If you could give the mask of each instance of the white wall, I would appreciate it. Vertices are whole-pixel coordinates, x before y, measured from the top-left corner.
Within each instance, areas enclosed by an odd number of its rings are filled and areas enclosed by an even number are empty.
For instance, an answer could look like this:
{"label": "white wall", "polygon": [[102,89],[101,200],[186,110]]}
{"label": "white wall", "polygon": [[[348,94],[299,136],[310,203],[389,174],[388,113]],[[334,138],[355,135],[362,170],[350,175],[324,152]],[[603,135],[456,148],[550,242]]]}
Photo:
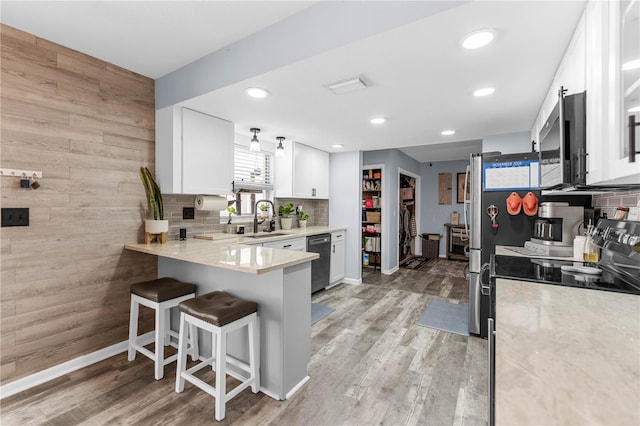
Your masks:
{"label": "white wall", "polygon": [[362,155],[360,151],[350,151],[352,152],[330,153],[329,200],[329,226],[343,226],[347,228],[345,243],[345,281],[349,283],[361,283],[361,230],[360,226],[361,210],[361,179]]}
{"label": "white wall", "polygon": [[487,152],[498,151],[504,154],[531,152],[531,135],[530,131],[523,131],[525,132],[510,133],[491,135],[483,137],[482,148],[482,152]]}

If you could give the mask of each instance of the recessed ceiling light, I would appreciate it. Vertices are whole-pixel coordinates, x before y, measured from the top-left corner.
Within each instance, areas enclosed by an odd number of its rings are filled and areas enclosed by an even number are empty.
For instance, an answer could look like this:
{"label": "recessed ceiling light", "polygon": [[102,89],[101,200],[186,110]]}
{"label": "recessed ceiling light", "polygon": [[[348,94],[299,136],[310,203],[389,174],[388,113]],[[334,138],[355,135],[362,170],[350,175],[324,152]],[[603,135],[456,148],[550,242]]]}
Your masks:
{"label": "recessed ceiling light", "polygon": [[491,87],[486,87],[488,88],[482,88],[475,91],[473,93],[474,96],[479,97],[487,96],[494,93],[495,91],[495,89]]}
{"label": "recessed ceiling light", "polygon": [[342,144],[333,144],[332,147],[335,148],[343,148],[344,145]]}
{"label": "recessed ceiling light", "polygon": [[466,35],[463,39],[461,45],[466,49],[476,49],[485,46],[491,42],[494,38],[495,34],[493,30],[487,28],[483,28],[472,32]]}
{"label": "recessed ceiling light", "polygon": [[633,107],[627,110],[628,112],[633,113],[640,112],[640,106],[636,106],[634,107]]}
{"label": "recessed ceiling light", "polygon": [[622,70],[628,71],[629,70],[633,70],[639,68],[640,68],[640,58],[636,58],[627,62],[622,65]]}
{"label": "recessed ceiling light", "polygon": [[445,136],[449,136],[455,134],[455,130],[452,130],[448,129],[450,130],[445,130],[441,132],[441,135]]}
{"label": "recessed ceiling light", "polygon": [[370,120],[371,125],[372,124],[382,124],[386,122],[386,118],[382,117],[375,117]]}
{"label": "recessed ceiling light", "polygon": [[250,88],[245,89],[245,93],[249,96],[255,98],[263,98],[267,97],[270,93],[266,90],[261,88],[254,87],[250,87]]}

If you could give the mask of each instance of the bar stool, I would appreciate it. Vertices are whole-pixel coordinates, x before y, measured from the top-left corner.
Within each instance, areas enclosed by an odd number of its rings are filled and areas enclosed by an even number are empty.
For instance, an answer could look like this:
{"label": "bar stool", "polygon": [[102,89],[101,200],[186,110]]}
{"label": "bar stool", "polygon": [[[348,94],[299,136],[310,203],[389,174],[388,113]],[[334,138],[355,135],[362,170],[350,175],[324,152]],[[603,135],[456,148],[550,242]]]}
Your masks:
{"label": "bar stool", "polygon": [[[182,282],[172,278],[166,277],[139,283],[132,284],[130,288],[131,298],[128,349],[128,361],[134,361],[137,351],[153,360],[155,364],[155,380],[163,379],[164,371],[164,366],[176,360],[177,354],[164,358],[164,346],[171,344],[171,337],[179,338],[179,334],[170,329],[170,309],[178,306],[180,302],[195,298],[196,285]],[[155,352],[150,351],[143,346],[153,341],[141,342],[138,338],[138,326],[139,304],[155,310]],[[197,340],[195,336],[195,327],[191,327],[190,332],[190,350],[193,361],[198,358]]]}
{"label": "bar stool", "polygon": [[[219,291],[215,291],[180,303],[179,308],[181,312],[176,381],[176,392],[180,393],[184,390],[185,380],[189,381],[215,398],[215,419],[219,421],[225,417],[225,403],[234,397],[250,385],[253,393],[257,393],[260,387],[259,368],[260,341],[257,314],[257,304],[233,296],[227,293]],[[215,350],[212,346],[212,356],[186,370],[186,337],[187,325],[192,325],[212,333],[212,341],[215,345]],[[245,326],[248,326],[249,350],[249,364],[235,358],[227,354],[227,333],[238,330]],[[194,376],[196,372],[208,366],[212,366],[216,373],[215,387]],[[227,394],[226,389],[226,377],[227,373],[241,380],[241,384],[236,387]],[[239,374],[227,370],[227,363],[247,373],[249,377],[243,377]]]}

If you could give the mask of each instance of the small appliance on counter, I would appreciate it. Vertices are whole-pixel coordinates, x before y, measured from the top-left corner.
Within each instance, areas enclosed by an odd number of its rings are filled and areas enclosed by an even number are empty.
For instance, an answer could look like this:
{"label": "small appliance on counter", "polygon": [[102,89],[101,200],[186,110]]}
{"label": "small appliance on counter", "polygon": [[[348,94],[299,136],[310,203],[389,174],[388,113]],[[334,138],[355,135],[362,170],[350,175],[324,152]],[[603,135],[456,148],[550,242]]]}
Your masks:
{"label": "small appliance on counter", "polygon": [[531,250],[541,256],[562,256],[571,257],[573,253],[573,242],[574,236],[578,234],[579,228],[584,220],[584,207],[580,206],[571,206],[566,202],[544,202],[540,204],[538,211],[538,219],[535,220],[533,238],[525,242],[524,247]]}

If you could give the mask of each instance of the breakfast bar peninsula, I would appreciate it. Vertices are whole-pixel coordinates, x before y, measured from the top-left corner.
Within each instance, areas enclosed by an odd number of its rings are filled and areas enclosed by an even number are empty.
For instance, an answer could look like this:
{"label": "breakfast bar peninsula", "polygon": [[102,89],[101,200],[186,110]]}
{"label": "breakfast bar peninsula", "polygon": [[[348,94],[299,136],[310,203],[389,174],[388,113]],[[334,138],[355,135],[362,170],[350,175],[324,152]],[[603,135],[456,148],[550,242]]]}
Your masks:
{"label": "breakfast bar peninsula", "polygon": [[[297,251],[276,249],[254,245],[242,244],[235,240],[222,238],[218,240],[189,239],[185,241],[171,241],[165,244],[126,244],[125,249],[158,256],[158,276],[173,278],[198,285],[197,295],[217,290],[229,292],[235,296],[257,302],[260,325],[260,361],[261,391],[275,399],[286,399],[308,380],[307,367],[311,353],[311,261],[318,258],[318,254]],[[248,360],[247,337],[241,335],[246,329],[229,336],[227,352],[242,360]],[[210,355],[211,349],[211,338],[200,331],[200,347],[201,357]],[[178,328],[178,313],[173,311],[171,321],[173,330]]]}

